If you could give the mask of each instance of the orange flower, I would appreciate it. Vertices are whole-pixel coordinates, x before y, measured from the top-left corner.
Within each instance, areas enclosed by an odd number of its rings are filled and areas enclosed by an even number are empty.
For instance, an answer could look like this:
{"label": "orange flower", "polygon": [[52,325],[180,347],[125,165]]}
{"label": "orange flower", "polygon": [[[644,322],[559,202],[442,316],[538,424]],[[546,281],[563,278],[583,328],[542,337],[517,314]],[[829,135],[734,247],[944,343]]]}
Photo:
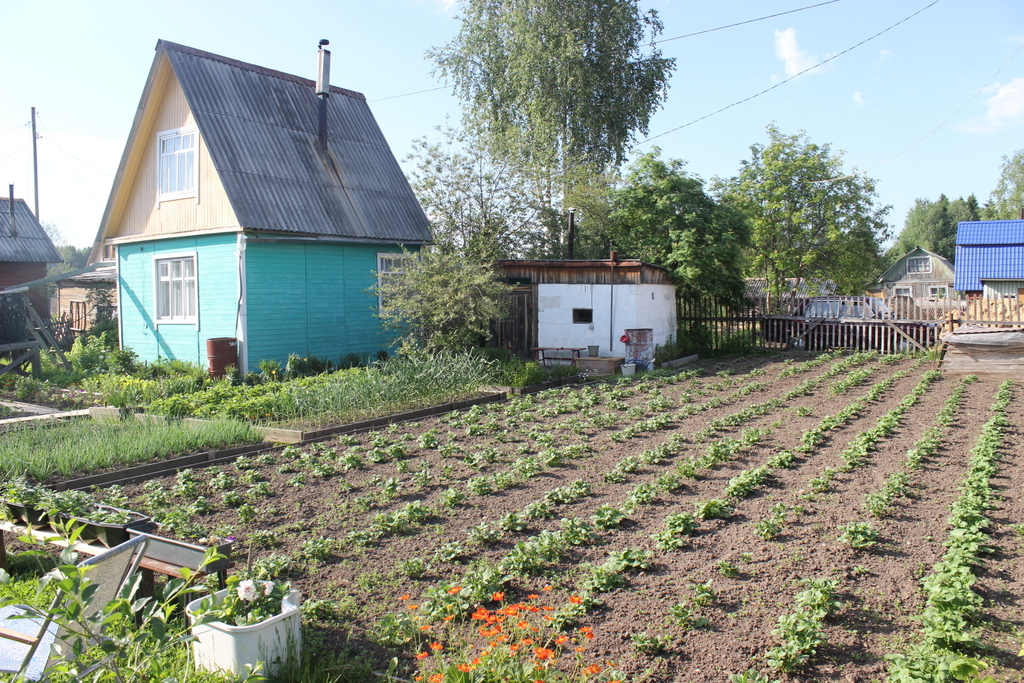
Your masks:
{"label": "orange flower", "polygon": [[580,647],[574,648],[574,651],[579,652],[583,652],[586,648],[582,646]]}
{"label": "orange flower", "polygon": [[491,599],[494,601],[499,601],[503,600],[505,595],[504,592],[496,592],[492,594]]}
{"label": "orange flower", "polygon": [[431,627],[430,623],[419,627],[421,631],[426,631],[430,629]]}
{"label": "orange flower", "polygon": [[420,652],[415,655],[417,659],[423,659],[427,657],[429,657],[429,653],[425,652]]}
{"label": "orange flower", "polygon": [[423,676],[422,675],[418,675],[414,677],[414,681],[416,681],[418,682],[423,680]]}
{"label": "orange flower", "polygon": [[439,673],[430,676],[429,681],[431,683],[442,683],[443,679],[443,675]]}
{"label": "orange flower", "polygon": [[534,642],[534,640],[529,638],[525,638],[521,639],[520,644],[525,645],[532,645]]}
{"label": "orange flower", "polygon": [[541,660],[545,660],[549,659],[555,655],[554,651],[546,648],[541,647],[534,650],[537,659]]}
{"label": "orange flower", "polygon": [[434,642],[429,645],[430,649],[431,649],[438,652],[442,651],[444,646],[438,642]]}
{"label": "orange flower", "polygon": [[410,594],[405,594],[399,598],[402,601],[410,600],[411,596]]}
{"label": "orange flower", "polygon": [[603,669],[597,664],[592,664],[584,669],[584,673],[588,675],[595,675],[599,673]]}
{"label": "orange flower", "polygon": [[472,667],[464,663],[460,663],[457,667],[459,671],[466,672],[472,671]]}
{"label": "orange flower", "polygon": [[[471,663],[475,666],[478,666],[482,664],[482,660],[479,658],[474,658]],[[489,652],[485,651],[480,654],[486,655]]]}
{"label": "orange flower", "polygon": [[509,650],[514,653],[514,652],[518,652],[521,646],[517,644],[515,644],[509,646]]}
{"label": "orange flower", "polygon": [[579,631],[584,634],[592,633],[593,629],[591,627],[583,626],[585,627],[580,627]]}
{"label": "orange flower", "polygon": [[487,620],[490,615],[489,611],[482,607],[478,607],[477,609],[471,616],[472,619],[481,620]]}
{"label": "orange flower", "polygon": [[527,629],[529,626],[529,622],[525,621],[521,621],[517,623],[517,628],[523,629]]}
{"label": "orange flower", "polygon": [[588,639],[592,639],[595,637],[593,633],[591,632],[589,632],[585,634],[585,637]]}
{"label": "orange flower", "polygon": [[564,635],[559,635],[554,641],[557,645],[561,645],[568,641],[568,637]]}
{"label": "orange flower", "polygon": [[533,600],[539,599],[540,596],[537,594],[531,594],[527,596],[528,599]]}
{"label": "orange flower", "polygon": [[454,595],[458,594],[462,589],[462,587],[460,586],[454,586],[447,591],[449,594]]}
{"label": "orange flower", "polygon": [[553,590],[553,586],[550,585],[546,585],[541,589],[545,591],[549,591]]}
{"label": "orange flower", "polygon": [[541,609],[545,611],[554,611],[554,608],[551,606],[543,606]]}
{"label": "orange flower", "polygon": [[536,613],[540,611],[542,609],[536,606],[530,606],[526,609],[532,613]]}
{"label": "orange flower", "polygon": [[408,605],[408,607],[409,610],[416,610],[418,609],[418,605],[412,604]]}
{"label": "orange flower", "polygon": [[583,601],[581,597],[576,595],[574,595],[569,598],[570,603],[575,604],[582,604]]}
{"label": "orange flower", "polygon": [[444,623],[452,620],[455,618],[455,615],[449,615],[443,618]]}

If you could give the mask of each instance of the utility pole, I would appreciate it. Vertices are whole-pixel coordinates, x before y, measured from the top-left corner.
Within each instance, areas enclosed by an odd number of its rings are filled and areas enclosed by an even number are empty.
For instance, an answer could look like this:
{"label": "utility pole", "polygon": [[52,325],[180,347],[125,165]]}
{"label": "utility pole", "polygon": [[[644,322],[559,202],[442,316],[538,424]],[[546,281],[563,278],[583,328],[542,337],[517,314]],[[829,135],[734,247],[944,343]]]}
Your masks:
{"label": "utility pole", "polygon": [[34,208],[36,219],[39,222],[39,192],[38,169],[37,144],[36,119],[36,108],[32,106],[31,111],[32,145],[33,155],[34,191]]}

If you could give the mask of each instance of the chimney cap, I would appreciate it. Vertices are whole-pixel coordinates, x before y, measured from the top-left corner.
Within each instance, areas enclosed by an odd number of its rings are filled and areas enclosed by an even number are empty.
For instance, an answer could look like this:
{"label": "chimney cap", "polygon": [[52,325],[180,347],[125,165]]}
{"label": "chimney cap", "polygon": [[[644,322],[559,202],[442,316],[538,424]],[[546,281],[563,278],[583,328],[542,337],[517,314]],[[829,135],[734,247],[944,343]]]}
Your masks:
{"label": "chimney cap", "polygon": [[319,48],[322,49],[326,46],[330,44],[330,41],[327,39],[320,39],[318,43]]}

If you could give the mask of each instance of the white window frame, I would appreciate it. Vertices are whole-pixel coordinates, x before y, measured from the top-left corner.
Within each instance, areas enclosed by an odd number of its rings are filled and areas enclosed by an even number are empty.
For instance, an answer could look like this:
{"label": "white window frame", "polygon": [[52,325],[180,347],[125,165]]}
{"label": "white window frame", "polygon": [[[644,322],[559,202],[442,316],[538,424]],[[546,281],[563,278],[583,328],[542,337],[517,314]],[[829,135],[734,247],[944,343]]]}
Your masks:
{"label": "white window frame", "polygon": [[[164,253],[154,255],[153,264],[154,292],[154,321],[158,324],[198,324],[199,315],[198,278],[198,260],[196,251]],[[170,294],[162,294],[163,290],[161,284],[165,280],[161,275],[161,264],[165,262],[192,260],[192,274],[190,278],[192,282],[191,295],[192,299],[191,314],[187,311],[176,314],[169,311],[170,307],[169,301],[166,308],[161,305],[163,296],[174,296]],[[180,279],[183,285],[190,279],[183,275]],[[174,282],[173,276],[169,276],[166,282]],[[162,314],[162,310],[168,310],[167,314]]]}
{"label": "white window frame", "polygon": [[[157,143],[156,184],[158,197],[158,201],[165,201],[193,197],[197,195],[198,161],[199,136],[196,127],[185,127],[157,133]],[[189,186],[183,189],[177,189],[163,192],[164,164],[165,157],[172,155],[177,156],[186,153],[191,154],[191,175],[187,180]],[[188,135],[192,136],[193,144],[190,149],[171,153],[170,155],[164,154],[162,149],[164,141]]]}
{"label": "white window frame", "polygon": [[930,298],[935,299],[948,299],[948,288],[945,286],[930,286],[929,290]]}
{"label": "white window frame", "polygon": [[[923,257],[911,257],[907,259],[907,273],[928,273],[932,272],[932,267],[931,260],[929,256]],[[911,264],[915,262],[923,262],[923,268],[912,268]]]}
{"label": "white window frame", "polygon": [[[389,275],[404,273],[404,268],[399,267],[403,262],[407,262],[416,257],[416,254],[405,252],[379,252],[376,254],[377,262],[377,268],[376,272],[377,278],[378,291],[384,280]],[[384,298],[382,294],[378,292],[378,310],[384,308]]]}
{"label": "white window frame", "polygon": [[911,287],[905,287],[899,286],[893,288],[893,296],[901,296],[912,297],[913,292]]}

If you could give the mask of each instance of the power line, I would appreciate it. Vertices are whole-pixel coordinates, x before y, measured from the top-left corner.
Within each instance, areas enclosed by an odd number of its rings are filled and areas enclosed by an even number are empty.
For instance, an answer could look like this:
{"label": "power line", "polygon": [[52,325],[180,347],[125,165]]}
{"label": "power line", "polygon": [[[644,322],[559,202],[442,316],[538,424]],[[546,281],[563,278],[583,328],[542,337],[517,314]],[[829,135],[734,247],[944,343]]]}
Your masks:
{"label": "power line", "polygon": [[858,48],[904,23],[938,3],[941,0],[933,0],[931,3],[873,35],[846,49],[813,65],[786,79],[759,92],[723,107],[717,110],[669,130],[650,137],[633,145],[631,149],[635,149],[639,146],[661,137],[688,127],[744,103],[748,102],[790,82],[801,76]]}
{"label": "power line", "polygon": [[881,162],[856,173],[822,180],[810,181],[812,185],[838,181],[854,177],[879,167],[897,158],[920,144],[930,137],[954,118],[975,99],[981,94],[1024,48],[1023,42],[1013,53],[980,88],[949,116],[941,122],[925,135],[904,149]]}
{"label": "power line", "polygon": [[[102,206],[102,205],[82,176],[68,158],[69,154],[52,140],[53,144],[61,153],[68,165],[78,178],[84,188],[97,206]],[[52,139],[52,132],[49,130],[44,121],[40,119],[41,124],[48,134],[50,133]]]}
{"label": "power line", "polygon": [[2,159],[0,159],[0,162],[6,161],[8,159],[29,147],[32,143],[30,142],[24,145]]}
{"label": "power line", "polygon": [[[762,21],[836,3],[843,0],[827,0],[823,2],[756,18],[716,27],[652,42],[637,47],[652,47],[658,44],[693,37]],[[369,100],[368,103],[377,102],[447,89],[455,86],[442,86],[408,93]],[[599,56],[608,53],[598,53]]]}

